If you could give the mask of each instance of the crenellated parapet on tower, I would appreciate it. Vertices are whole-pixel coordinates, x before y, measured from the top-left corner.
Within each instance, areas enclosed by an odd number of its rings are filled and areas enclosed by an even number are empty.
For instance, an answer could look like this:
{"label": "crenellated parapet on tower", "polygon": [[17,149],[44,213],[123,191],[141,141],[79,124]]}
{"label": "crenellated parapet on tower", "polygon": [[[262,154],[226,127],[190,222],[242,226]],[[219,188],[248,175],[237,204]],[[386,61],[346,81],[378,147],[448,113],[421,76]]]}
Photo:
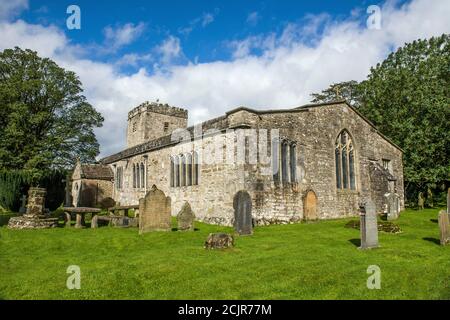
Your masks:
{"label": "crenellated parapet on tower", "polygon": [[144,102],[130,111],[128,114],[127,141],[127,148],[164,136],[169,135],[175,130],[179,128],[187,128],[188,118],[188,111],[184,109],[163,104],[156,102]]}

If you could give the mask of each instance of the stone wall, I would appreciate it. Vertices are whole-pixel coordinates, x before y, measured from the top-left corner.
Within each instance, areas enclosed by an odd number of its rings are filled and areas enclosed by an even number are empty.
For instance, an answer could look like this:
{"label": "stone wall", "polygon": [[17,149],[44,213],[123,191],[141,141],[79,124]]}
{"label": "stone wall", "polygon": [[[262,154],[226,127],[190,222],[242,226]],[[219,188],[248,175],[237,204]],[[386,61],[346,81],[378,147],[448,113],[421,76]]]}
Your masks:
{"label": "stone wall", "polygon": [[[381,167],[382,159],[389,159],[392,176],[396,178],[396,190],[400,198],[400,207],[404,207],[402,152],[377,132],[375,128],[344,102],[326,105],[305,107],[296,109],[259,112],[243,108],[227,113],[227,119],[220,118],[220,126],[226,125],[234,128],[279,129],[281,137],[297,142],[296,155],[296,183],[274,183],[272,175],[264,171],[271,165],[230,163],[201,164],[200,169],[199,186],[170,187],[170,156],[195,150],[213,157],[226,157],[227,139],[236,139],[233,133],[224,132],[205,138],[202,145],[194,143],[163,146],[152,150],[148,149],[141,154],[133,155],[121,160],[115,160],[114,155],[107,159],[113,159],[109,163],[114,169],[120,166],[124,168],[123,189],[114,189],[112,198],[124,205],[137,204],[140,198],[144,197],[148,187],[154,184],[172,199],[172,215],[176,215],[185,201],[189,202],[198,220],[217,224],[232,225],[234,217],[233,208],[233,196],[240,190],[247,190],[253,198],[253,216],[256,224],[282,223],[298,222],[303,219],[303,199],[308,191],[313,190],[317,197],[317,210],[319,220],[357,215],[359,211],[359,204],[370,198],[374,199],[378,213],[383,210],[383,196],[387,188],[387,180],[374,174],[370,168],[376,163]],[[356,190],[338,190],[336,186],[334,152],[336,138],[343,129],[347,129],[353,140],[355,152]],[[132,184],[132,173],[133,163],[145,163],[147,169],[146,184],[143,188],[135,189]],[[222,150],[214,150],[213,142],[218,139],[223,140]]]}
{"label": "stone wall", "polygon": [[166,135],[170,135],[175,129],[187,127],[187,110],[166,105],[153,103],[145,103],[130,111],[128,116],[127,137],[127,147],[131,147],[143,143],[147,141],[156,139]]}
{"label": "stone wall", "polygon": [[[97,207],[101,202],[105,198],[113,196],[113,182],[111,181],[96,179],[78,179],[72,181],[72,200],[76,198],[77,194],[80,193],[79,197],[79,201],[77,206],[84,207]],[[79,191],[75,190],[80,187]]]}
{"label": "stone wall", "polygon": [[[264,196],[266,205],[260,209],[261,215],[266,216],[271,212],[275,219],[279,218],[281,212],[284,219],[297,220],[296,215],[303,219],[303,206],[301,200],[308,190],[313,190],[318,198],[319,219],[335,218],[359,214],[359,203],[369,198],[381,197],[384,193],[384,189],[378,186],[381,192],[372,189],[369,166],[373,161],[381,163],[382,159],[391,159],[392,175],[397,178],[397,191],[401,200],[401,208],[404,209],[403,178],[402,152],[379,134],[376,129],[372,126],[347,105],[343,103],[300,109],[296,112],[282,113],[269,113],[261,115],[260,127],[280,128],[280,136],[297,142],[297,177],[298,185],[277,186],[266,177],[262,177],[264,188]],[[356,171],[356,190],[340,190],[336,189],[334,150],[336,138],[343,129],[347,130],[352,137],[356,153],[355,167]],[[262,189],[255,181],[261,177],[257,177],[253,181],[252,190]],[[383,211],[382,203],[378,202],[377,211]]]}
{"label": "stone wall", "polygon": [[70,184],[71,186],[71,192],[72,204],[70,205],[75,205],[75,199],[79,199],[77,206],[86,207],[97,207],[104,198],[113,196],[113,181],[109,180],[99,179],[87,179],[82,176],[82,171],[81,164],[77,163],[73,171]]}
{"label": "stone wall", "polygon": [[[142,199],[153,184],[171,198],[171,213],[174,217],[180,210],[185,201],[188,201],[198,220],[216,224],[233,225],[233,197],[236,192],[244,188],[244,170],[243,166],[223,164],[202,164],[200,168],[199,181],[198,185],[178,187],[170,187],[170,156],[189,152],[195,149],[199,154],[200,162],[204,153],[209,154],[215,139],[225,139],[225,133],[213,137],[205,138],[202,144],[196,142],[160,149],[127,159],[112,163],[113,168],[123,167],[124,173],[123,189],[114,188],[113,198],[122,205],[138,204],[141,197]],[[133,188],[132,175],[133,163],[146,163],[147,172],[145,188]]]}

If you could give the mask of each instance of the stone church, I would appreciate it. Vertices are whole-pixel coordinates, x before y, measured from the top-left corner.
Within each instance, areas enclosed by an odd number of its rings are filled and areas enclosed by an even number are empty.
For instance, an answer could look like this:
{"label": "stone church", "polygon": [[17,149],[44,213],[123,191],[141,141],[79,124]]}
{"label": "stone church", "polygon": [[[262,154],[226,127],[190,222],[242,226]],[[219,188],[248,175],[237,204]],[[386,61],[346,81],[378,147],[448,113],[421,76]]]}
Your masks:
{"label": "stone church", "polygon": [[122,205],[135,205],[154,184],[172,199],[171,215],[176,215],[186,201],[190,204],[198,220],[214,224],[233,225],[235,218],[236,194],[245,192],[248,197],[252,220],[255,225],[298,222],[304,220],[329,219],[358,215],[360,206],[368,197],[374,201],[378,212],[385,211],[387,194],[398,194],[399,210],[404,209],[402,150],[376,129],[372,123],[345,101],[306,105],[289,109],[259,110],[241,107],[229,111],[224,115],[191,127],[187,127],[188,119],[187,110],[163,104],[145,102],[128,113],[127,146],[125,150],[101,159],[100,165],[111,170],[113,177],[109,191],[112,198]]}

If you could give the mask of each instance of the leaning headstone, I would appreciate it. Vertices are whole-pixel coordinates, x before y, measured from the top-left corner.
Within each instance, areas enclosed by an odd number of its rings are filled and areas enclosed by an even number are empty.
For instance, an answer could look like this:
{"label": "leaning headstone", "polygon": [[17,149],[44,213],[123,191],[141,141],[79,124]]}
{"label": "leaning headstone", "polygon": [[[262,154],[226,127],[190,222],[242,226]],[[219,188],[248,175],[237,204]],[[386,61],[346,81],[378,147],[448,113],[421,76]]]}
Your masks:
{"label": "leaning headstone", "polygon": [[21,199],[20,197],[21,203],[21,205],[19,209],[19,213],[21,214],[25,214],[26,212],[26,203],[27,199],[26,195],[22,195]]}
{"label": "leaning headstone", "polygon": [[438,219],[440,232],[440,244],[442,245],[446,245],[450,244],[450,226],[449,217],[447,213],[443,210],[439,213]]}
{"label": "leaning headstone", "polygon": [[194,229],[194,222],[195,216],[193,212],[189,203],[185,202],[183,206],[177,216],[178,231],[179,230],[184,231],[193,231]]}
{"label": "leaning headstone", "polygon": [[361,211],[360,218],[361,245],[360,249],[367,249],[374,248],[378,247],[378,227],[376,209],[374,203],[369,199],[365,204]]}
{"label": "leaning headstone", "polygon": [[234,216],[234,225],[236,232],[240,235],[252,235],[252,229],[253,225],[252,220],[252,201],[250,196],[248,192],[243,190],[236,193],[233,200]]}
{"label": "leaning headstone", "polygon": [[399,198],[397,194],[393,193],[389,193],[386,195],[387,207],[387,220],[394,220],[398,219],[399,213]]}
{"label": "leaning headstone", "polygon": [[223,249],[230,248],[234,246],[234,239],[232,235],[224,233],[210,233],[204,245],[205,249]]}
{"label": "leaning headstone", "polygon": [[421,192],[419,192],[418,197],[418,204],[419,210],[424,210],[424,200],[423,193]]}
{"label": "leaning headstone", "polygon": [[155,231],[171,231],[171,201],[170,197],[166,197],[165,194],[154,185],[153,185],[152,189],[146,194],[145,198],[139,199],[139,233],[141,234],[146,232]]}
{"label": "leaning headstone", "polygon": [[58,223],[58,218],[50,218],[46,216],[45,211],[45,203],[46,189],[42,188],[35,188],[31,187],[28,192],[28,200],[26,212],[23,216],[16,217],[12,217],[8,222],[8,227],[12,229],[35,229],[50,228],[57,227]]}

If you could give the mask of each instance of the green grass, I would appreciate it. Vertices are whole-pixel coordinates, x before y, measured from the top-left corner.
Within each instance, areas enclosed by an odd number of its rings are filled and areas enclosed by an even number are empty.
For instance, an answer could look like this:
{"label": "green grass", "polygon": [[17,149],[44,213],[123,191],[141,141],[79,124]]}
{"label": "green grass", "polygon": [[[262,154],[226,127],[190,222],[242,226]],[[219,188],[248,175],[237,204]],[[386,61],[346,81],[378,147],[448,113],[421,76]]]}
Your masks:
{"label": "green grass", "polygon": [[[125,229],[104,227],[97,229],[9,230],[4,226],[0,228],[0,298],[5,299],[450,299],[450,247],[439,246],[439,231],[437,221],[437,210],[405,211],[396,223],[403,229],[401,234],[379,234],[381,248],[363,251],[358,249],[359,230],[343,227],[350,219],[345,219],[302,224],[269,226],[255,228],[253,236],[237,237],[235,249],[222,251],[205,250],[202,244],[210,232],[232,232],[231,228],[214,226],[197,223],[198,232],[156,232],[139,236],[136,228]],[[66,289],[66,270],[69,265],[78,265],[81,269],[81,290]],[[369,265],[378,265],[381,269],[381,290],[367,290],[366,282],[369,275],[366,271]]]}

